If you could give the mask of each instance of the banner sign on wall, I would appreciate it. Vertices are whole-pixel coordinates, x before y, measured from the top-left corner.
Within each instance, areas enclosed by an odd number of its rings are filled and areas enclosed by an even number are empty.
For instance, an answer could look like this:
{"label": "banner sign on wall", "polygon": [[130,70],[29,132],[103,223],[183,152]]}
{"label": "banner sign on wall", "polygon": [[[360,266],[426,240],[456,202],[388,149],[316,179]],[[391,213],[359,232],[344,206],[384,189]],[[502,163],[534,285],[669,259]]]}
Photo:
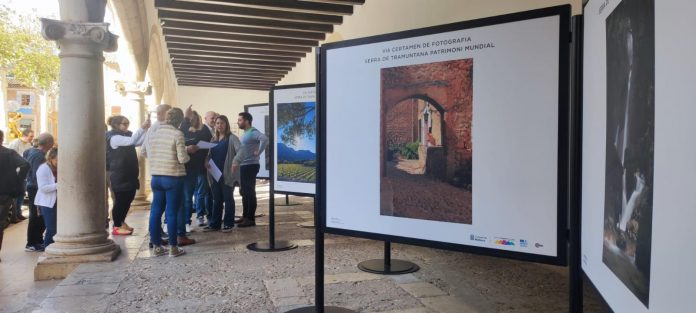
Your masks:
{"label": "banner sign on wall", "polygon": [[674,36],[695,27],[691,14],[696,8],[693,2],[637,0],[633,1],[590,1],[584,9],[583,98],[582,269],[614,312],[692,312],[693,282],[696,278],[696,250],[689,245],[696,213],[693,191],[696,186],[689,178],[696,176],[696,145],[692,144],[696,129],[692,120],[696,113],[696,98],[693,93],[696,49],[695,36]]}
{"label": "banner sign on wall", "polygon": [[259,159],[260,167],[257,178],[262,179],[269,179],[270,175],[269,171],[270,165],[270,154],[266,151],[273,150],[272,146],[273,142],[270,129],[271,125],[269,118],[269,107],[267,103],[261,104],[244,105],[244,110],[252,115],[253,119],[252,123],[254,127],[270,138],[269,147],[261,155]]}
{"label": "banner sign on wall", "polygon": [[272,181],[274,192],[299,195],[315,195],[317,158],[316,93],[314,84],[303,84],[301,85],[274,86],[271,91],[272,119],[275,131],[272,140],[274,144],[273,159],[274,164]]}
{"label": "banner sign on wall", "polygon": [[566,263],[567,152],[569,24],[570,6],[563,6],[322,45],[321,51],[320,135],[322,208],[327,232],[489,254],[556,264]]}

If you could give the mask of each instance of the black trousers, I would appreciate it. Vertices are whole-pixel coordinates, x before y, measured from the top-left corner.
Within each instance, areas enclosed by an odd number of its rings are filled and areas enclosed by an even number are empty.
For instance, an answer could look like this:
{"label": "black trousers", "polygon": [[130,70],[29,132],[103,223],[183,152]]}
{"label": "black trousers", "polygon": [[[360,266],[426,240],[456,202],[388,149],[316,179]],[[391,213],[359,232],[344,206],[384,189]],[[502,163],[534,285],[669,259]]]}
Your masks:
{"label": "black trousers", "polygon": [[256,186],[256,177],[260,168],[260,164],[253,164],[249,165],[244,165],[240,166],[240,193],[242,197],[243,211],[243,217],[254,221],[257,207],[257,202],[255,186]]}
{"label": "black trousers", "polygon": [[126,217],[136,193],[136,190],[131,190],[125,191],[114,192],[112,212],[113,223],[114,227],[121,227]]}
{"label": "black trousers", "polygon": [[27,246],[31,246],[41,244],[44,242],[43,235],[46,228],[45,226],[44,219],[38,215],[38,208],[34,204],[35,197],[38,189],[34,187],[27,187],[29,202],[28,206],[29,208],[29,217],[27,231]]}

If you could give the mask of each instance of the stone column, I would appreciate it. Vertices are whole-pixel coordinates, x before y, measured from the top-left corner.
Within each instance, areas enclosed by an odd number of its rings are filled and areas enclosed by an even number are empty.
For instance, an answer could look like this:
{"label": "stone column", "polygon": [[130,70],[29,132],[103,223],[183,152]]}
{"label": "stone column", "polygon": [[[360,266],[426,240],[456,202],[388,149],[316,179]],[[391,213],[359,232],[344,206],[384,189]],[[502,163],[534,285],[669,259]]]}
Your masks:
{"label": "stone column", "polygon": [[[129,101],[126,105],[135,107],[137,114],[130,123],[136,127],[140,127],[147,117],[147,109],[145,103],[145,96],[152,94],[152,89],[150,84],[145,82],[128,82],[116,81],[117,88],[123,96],[127,97]],[[140,189],[137,190],[132,206],[141,206],[150,205],[150,203],[147,199],[147,184],[146,179],[147,175],[145,163],[145,158],[139,153],[138,162],[139,160],[139,177]]]}
{"label": "stone column", "polygon": [[61,108],[58,114],[60,129],[59,135],[58,198],[57,231],[54,244],[50,245],[39,259],[34,273],[36,280],[63,278],[82,262],[113,261],[120,252],[120,247],[108,238],[104,223],[106,216],[104,209],[105,169],[105,146],[103,138],[104,130],[103,51],[115,51],[117,37],[109,32],[107,23],[103,23],[106,0],[60,0],[61,20],[42,19],[42,32],[46,39],[56,41],[60,50],[61,67],[60,74],[60,98]]}

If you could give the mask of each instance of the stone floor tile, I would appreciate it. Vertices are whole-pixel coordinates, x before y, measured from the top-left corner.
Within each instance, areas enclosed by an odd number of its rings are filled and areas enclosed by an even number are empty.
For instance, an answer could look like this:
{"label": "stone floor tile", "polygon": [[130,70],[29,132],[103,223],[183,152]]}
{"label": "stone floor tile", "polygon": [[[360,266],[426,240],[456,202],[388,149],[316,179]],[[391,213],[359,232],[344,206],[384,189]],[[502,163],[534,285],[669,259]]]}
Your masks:
{"label": "stone floor tile", "polygon": [[415,283],[399,284],[399,286],[412,295],[417,298],[433,297],[438,296],[444,296],[448,295],[448,294],[435,286],[429,283],[425,282],[417,282]]}
{"label": "stone floor tile", "polygon": [[452,296],[442,296],[438,297],[431,297],[418,299],[429,308],[441,313],[480,313],[480,312],[457,298]]}

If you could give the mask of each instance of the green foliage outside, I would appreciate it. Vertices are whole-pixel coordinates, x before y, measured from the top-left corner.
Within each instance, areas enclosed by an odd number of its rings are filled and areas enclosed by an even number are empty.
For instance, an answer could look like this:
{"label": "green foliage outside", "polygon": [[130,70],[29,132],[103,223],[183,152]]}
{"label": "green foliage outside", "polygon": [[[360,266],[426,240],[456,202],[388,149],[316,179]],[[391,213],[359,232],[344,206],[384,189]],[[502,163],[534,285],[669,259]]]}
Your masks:
{"label": "green foliage outside", "polygon": [[60,63],[54,43],[43,38],[41,34],[41,24],[38,17],[34,15],[22,15],[5,5],[0,5],[0,71],[18,80],[24,85],[44,90],[49,90],[56,87],[59,75]]}
{"label": "green foliage outside", "polygon": [[278,164],[277,168],[278,178],[279,182],[280,181],[303,182],[308,183],[315,183],[316,170],[314,166],[309,166],[302,164]]}
{"label": "green foliage outside", "polygon": [[389,153],[388,160],[390,161],[399,156],[404,159],[414,160],[419,158],[419,151],[420,141],[416,141],[411,143],[391,145],[389,148]]}

